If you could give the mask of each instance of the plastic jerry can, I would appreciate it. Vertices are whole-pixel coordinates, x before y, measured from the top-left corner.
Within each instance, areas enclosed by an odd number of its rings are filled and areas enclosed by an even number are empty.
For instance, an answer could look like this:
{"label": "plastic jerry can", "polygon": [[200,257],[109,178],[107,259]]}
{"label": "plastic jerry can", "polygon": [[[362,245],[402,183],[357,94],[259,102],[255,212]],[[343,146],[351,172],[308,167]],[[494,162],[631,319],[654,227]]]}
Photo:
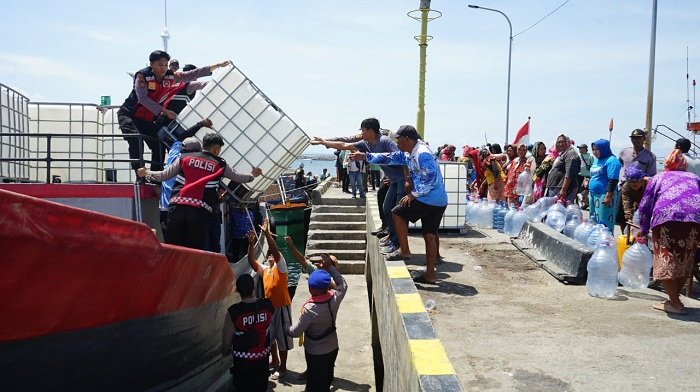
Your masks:
{"label": "plastic jerry can", "polygon": [[622,266],[622,258],[625,251],[632,245],[633,241],[628,242],[629,236],[627,235],[620,235],[617,239],[618,266],[618,272],[619,272]]}

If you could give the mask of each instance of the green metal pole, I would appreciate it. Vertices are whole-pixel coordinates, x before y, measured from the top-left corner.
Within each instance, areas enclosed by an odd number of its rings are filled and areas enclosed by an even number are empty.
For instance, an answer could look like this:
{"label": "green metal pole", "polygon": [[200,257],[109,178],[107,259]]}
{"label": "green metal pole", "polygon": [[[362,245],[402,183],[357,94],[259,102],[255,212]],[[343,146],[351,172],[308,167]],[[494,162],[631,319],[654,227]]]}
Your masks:
{"label": "green metal pole", "polygon": [[422,139],[424,139],[425,113],[425,84],[426,64],[427,40],[428,42],[427,31],[428,17],[430,10],[430,0],[423,0],[421,3],[421,31],[419,44],[420,50],[419,82],[418,101],[418,106],[416,128]]}

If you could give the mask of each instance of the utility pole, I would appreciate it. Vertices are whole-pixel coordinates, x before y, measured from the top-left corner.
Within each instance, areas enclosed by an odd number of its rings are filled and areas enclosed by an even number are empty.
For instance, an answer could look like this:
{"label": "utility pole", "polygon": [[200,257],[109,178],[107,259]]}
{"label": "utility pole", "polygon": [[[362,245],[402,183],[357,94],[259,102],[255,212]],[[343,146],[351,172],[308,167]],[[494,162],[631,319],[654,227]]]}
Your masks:
{"label": "utility pole", "polygon": [[[427,35],[427,23],[442,16],[441,12],[430,9],[431,0],[420,0],[420,10],[414,10],[408,13],[408,16],[421,23],[421,35],[413,37],[419,42],[420,52],[419,79],[418,104],[416,129],[424,140],[425,112],[425,100],[426,62],[427,42],[434,37]],[[436,14],[431,18],[430,13],[432,11]],[[420,17],[412,15],[420,12]]]}
{"label": "utility pole", "polygon": [[169,32],[167,25],[167,0],[164,0],[164,10],[165,22],[165,26],[161,34],[161,39],[162,37],[164,47],[164,51],[167,52],[168,50],[168,41],[170,37]]}
{"label": "utility pole", "polygon": [[657,0],[652,0],[653,5],[652,10],[651,40],[650,45],[649,64],[648,87],[646,110],[645,135],[646,133],[645,144],[645,148],[651,151],[651,138],[652,126],[653,104],[654,80],[655,56],[656,32],[657,10]]}

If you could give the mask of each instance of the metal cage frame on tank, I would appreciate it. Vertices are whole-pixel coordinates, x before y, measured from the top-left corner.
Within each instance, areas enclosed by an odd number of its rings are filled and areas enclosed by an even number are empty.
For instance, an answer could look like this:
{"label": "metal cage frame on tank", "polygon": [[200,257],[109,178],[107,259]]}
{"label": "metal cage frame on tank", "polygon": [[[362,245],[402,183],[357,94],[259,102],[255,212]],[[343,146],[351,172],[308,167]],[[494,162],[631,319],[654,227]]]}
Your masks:
{"label": "metal cage frame on tank", "polygon": [[203,118],[209,118],[213,121],[212,131],[222,136],[224,143],[220,155],[238,172],[247,173],[254,167],[261,167],[263,174],[250,183],[236,185],[228,194],[238,202],[244,204],[256,199],[288,168],[292,161],[306,149],[310,137],[286,114],[253,83],[241,70],[232,63],[227,67],[223,68],[190,103],[167,128],[170,133],[177,133],[178,129],[186,129],[194,125]]}

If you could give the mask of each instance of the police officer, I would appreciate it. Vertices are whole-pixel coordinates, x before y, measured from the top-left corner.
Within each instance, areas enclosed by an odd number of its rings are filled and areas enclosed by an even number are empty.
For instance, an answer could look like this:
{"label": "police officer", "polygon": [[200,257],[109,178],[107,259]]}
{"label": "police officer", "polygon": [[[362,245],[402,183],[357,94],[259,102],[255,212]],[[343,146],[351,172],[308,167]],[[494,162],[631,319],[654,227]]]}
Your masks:
{"label": "police officer", "polygon": [[224,142],[219,134],[209,133],[203,137],[202,151],[182,154],[180,159],[163,171],[150,171],[145,168],[140,168],[136,171],[139,177],[144,177],[148,180],[161,182],[177,175],[172,191],[168,209],[168,243],[203,250],[205,245],[206,226],[217,202],[220,178],[225,177],[239,183],[246,183],[251,182],[263,173],[260,168],[254,167],[250,174],[241,174],[232,169],[219,155]]}
{"label": "police officer", "polygon": [[[163,51],[157,50],[150,54],[149,58],[150,66],[135,72],[133,87],[131,92],[118,111],[119,126],[122,132],[128,135],[141,134],[147,136],[144,140],[152,152],[151,165],[152,170],[163,170],[163,153],[158,141],[157,133],[159,126],[153,122],[160,115],[164,116],[171,120],[176,117],[176,112],[165,108],[161,105],[180,83],[191,81],[201,77],[211,75],[213,70],[229,65],[228,61],[186,72],[174,72],[168,68],[169,54]],[[139,162],[132,162],[132,167],[135,171],[144,164],[142,154],[143,144],[137,137],[126,137],[129,147],[129,157],[133,160],[139,160]]]}
{"label": "police officer", "polygon": [[231,371],[236,391],[266,391],[269,376],[268,365],[270,350],[270,337],[268,331],[274,309],[272,302],[268,299],[258,299],[253,295],[254,289],[254,281],[250,274],[243,274],[237,279],[236,288],[242,300],[228,308],[222,332],[222,356],[233,354],[233,367]]}

